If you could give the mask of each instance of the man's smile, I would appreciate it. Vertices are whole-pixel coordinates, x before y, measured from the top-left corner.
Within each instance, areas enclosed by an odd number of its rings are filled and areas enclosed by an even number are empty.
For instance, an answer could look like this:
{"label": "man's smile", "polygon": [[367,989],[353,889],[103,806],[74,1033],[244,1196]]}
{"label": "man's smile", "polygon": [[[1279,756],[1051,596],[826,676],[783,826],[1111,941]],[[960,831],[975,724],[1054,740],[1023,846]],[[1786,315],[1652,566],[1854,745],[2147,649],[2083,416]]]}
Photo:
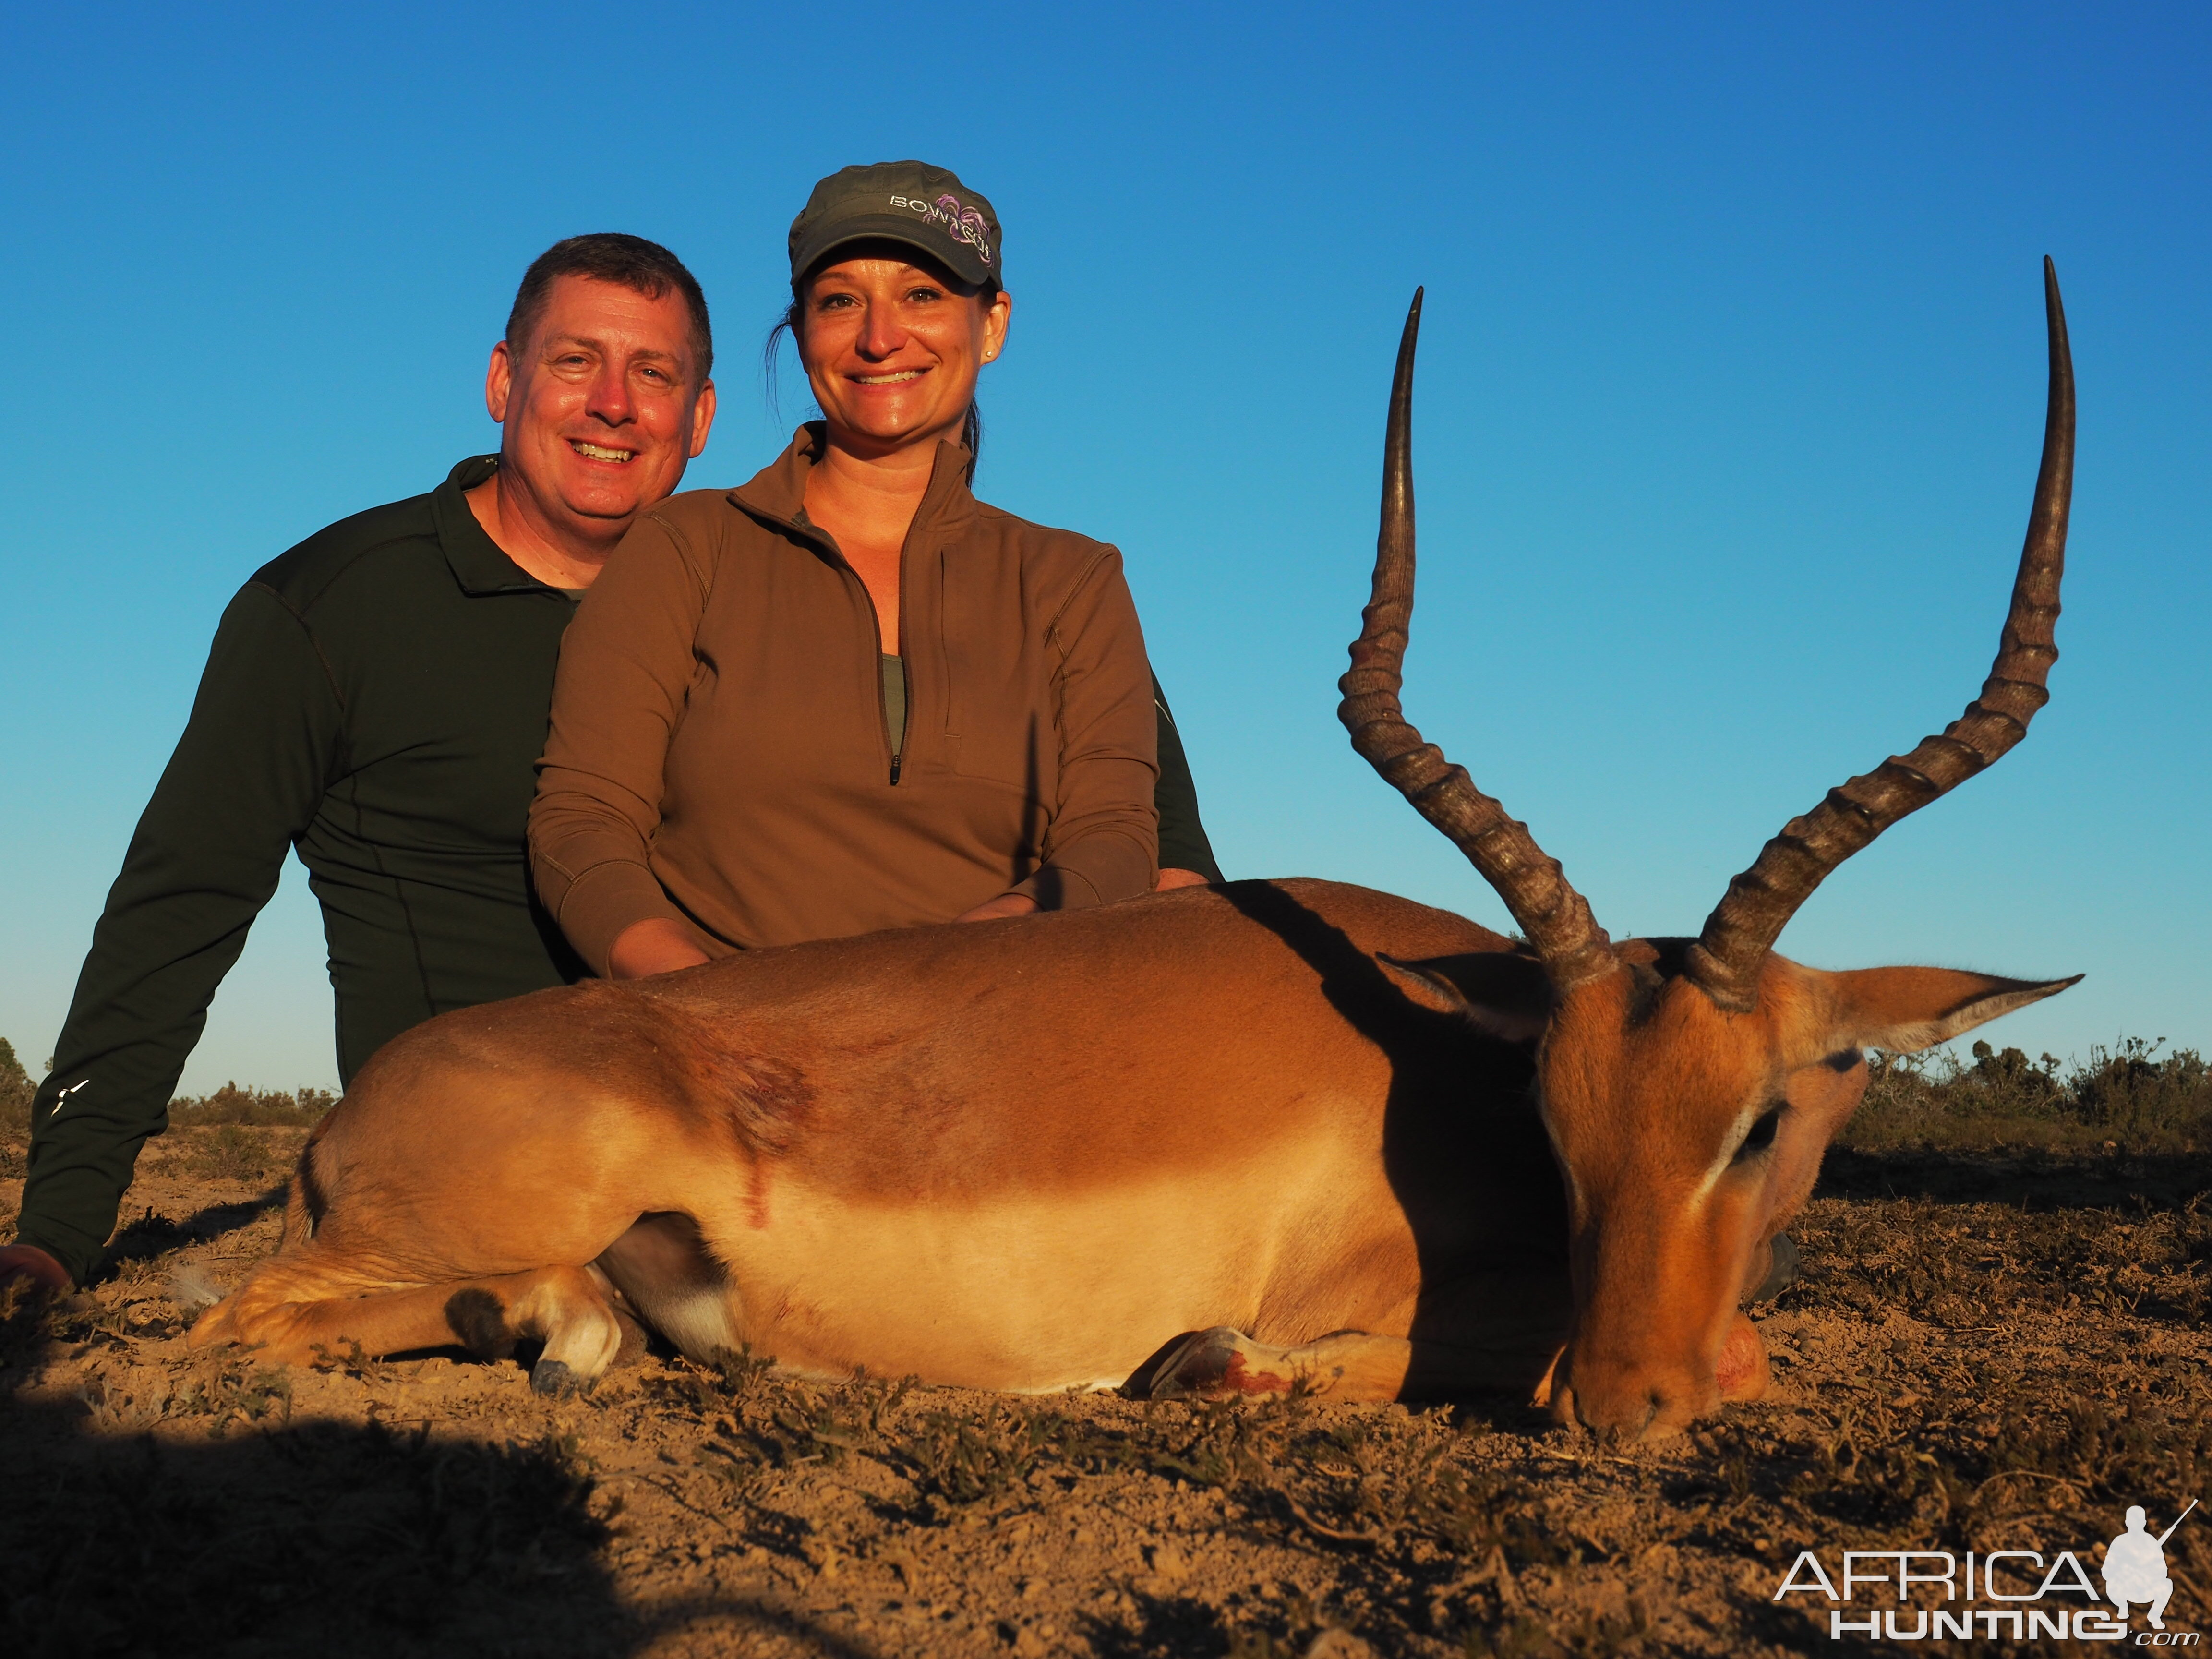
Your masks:
{"label": "man's smile", "polygon": [[621,464],[634,459],[638,451],[605,447],[580,440],[571,439],[567,441],[576,453],[588,459]]}

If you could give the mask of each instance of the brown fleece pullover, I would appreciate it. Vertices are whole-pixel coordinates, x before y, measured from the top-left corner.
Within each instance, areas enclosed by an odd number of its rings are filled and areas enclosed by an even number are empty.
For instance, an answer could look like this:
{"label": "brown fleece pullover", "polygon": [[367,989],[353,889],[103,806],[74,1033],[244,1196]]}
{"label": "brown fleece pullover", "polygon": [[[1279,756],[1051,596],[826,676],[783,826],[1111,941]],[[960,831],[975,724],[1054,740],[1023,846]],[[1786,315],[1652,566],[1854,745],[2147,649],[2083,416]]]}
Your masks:
{"label": "brown fleece pullover", "polygon": [[1116,550],[1070,532],[1037,526],[977,501],[966,486],[967,450],[944,444],[902,550],[899,628],[907,695],[903,743],[893,752],[878,620],[865,585],[803,511],[805,482],[824,434],[810,423],[780,459],[738,489],[675,495],[635,526],[584,601],[563,641],[528,838],[537,889],[579,952],[600,974],[621,932],[652,917],[688,922],[710,954],[944,921],[1006,891],[1028,893],[1047,908],[1094,906],[1149,891],[1157,866],[1156,717],[1147,656]]}

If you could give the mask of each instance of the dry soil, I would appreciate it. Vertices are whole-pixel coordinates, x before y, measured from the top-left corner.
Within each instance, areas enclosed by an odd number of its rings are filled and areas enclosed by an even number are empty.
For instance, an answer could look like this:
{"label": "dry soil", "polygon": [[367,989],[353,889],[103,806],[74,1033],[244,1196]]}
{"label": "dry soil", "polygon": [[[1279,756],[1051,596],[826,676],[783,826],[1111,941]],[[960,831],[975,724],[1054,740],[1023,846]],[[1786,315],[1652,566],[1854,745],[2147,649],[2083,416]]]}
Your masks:
{"label": "dry soil", "polygon": [[[1801,1551],[1886,1550],[2074,1550],[2092,1572],[2129,1503],[2145,1504],[2157,1529],[2212,1484],[2212,1350],[2203,1328],[2212,1270],[2204,1160],[1841,1153],[1798,1228],[1805,1274],[1763,1314],[1775,1394],[1657,1448],[1614,1449],[1497,1399],[1420,1410],[1301,1399],[1215,1409],[1085,1396],[1018,1401],[863,1376],[834,1387],[793,1382],[750,1359],[706,1370],[648,1350],[578,1400],[536,1397],[520,1365],[449,1354],[275,1370],[238,1352],[190,1352],[181,1337],[193,1297],[227,1287],[276,1243],[281,1182],[301,1131],[188,1129],[150,1144],[102,1279],[61,1307],[9,1307],[0,1353],[0,1646],[21,1656],[131,1655],[1247,1656],[1838,1653],[1824,1597],[1775,1593]],[[2176,1632],[2212,1617],[2212,1517],[2201,1510],[2168,1542]],[[0,1141],[0,1225],[13,1211],[23,1148]],[[2033,1650],[2035,1644],[1897,1643],[1898,1652]]]}

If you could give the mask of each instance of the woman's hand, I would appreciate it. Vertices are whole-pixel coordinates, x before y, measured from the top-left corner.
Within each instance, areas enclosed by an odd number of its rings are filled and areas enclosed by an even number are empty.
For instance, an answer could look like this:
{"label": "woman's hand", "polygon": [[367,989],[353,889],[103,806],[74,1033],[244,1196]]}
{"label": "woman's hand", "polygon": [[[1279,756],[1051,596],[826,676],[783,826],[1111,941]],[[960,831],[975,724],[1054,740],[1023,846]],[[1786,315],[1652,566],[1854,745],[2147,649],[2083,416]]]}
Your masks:
{"label": "woman's hand", "polygon": [[954,918],[957,922],[977,921],[1036,914],[1039,908],[1037,902],[1027,895],[1008,893],[975,907]]}
{"label": "woman's hand", "polygon": [[609,952],[610,975],[616,980],[633,980],[703,964],[710,960],[681,923],[664,917],[634,923],[617,936]]}

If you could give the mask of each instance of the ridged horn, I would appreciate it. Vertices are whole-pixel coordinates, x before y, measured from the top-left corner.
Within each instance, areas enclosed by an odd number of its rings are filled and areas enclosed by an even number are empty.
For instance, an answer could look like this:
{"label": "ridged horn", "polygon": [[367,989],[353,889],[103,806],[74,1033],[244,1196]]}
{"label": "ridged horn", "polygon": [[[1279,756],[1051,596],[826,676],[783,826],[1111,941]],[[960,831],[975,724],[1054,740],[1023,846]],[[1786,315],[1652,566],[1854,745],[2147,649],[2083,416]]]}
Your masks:
{"label": "ridged horn", "polygon": [[2047,677],[2058,654],[2055,643],[2073,466],[2075,404],[2070,351],[2055,267],[2044,259],[2050,381],[2044,447],[2026,538],[1997,656],[1978,697],[1942,734],[1927,738],[1910,755],[1892,757],[1872,774],[1854,777],[1766,843],[1752,866],[1735,878],[1687,955],[1685,971],[1720,1007],[1739,1012],[1753,1007],[1760,964],[1794,913],[1830,872],[1895,823],[1997,761],[2024,737],[2032,717],[2048,700]]}
{"label": "ridged horn", "polygon": [[1387,422],[1380,530],[1370,603],[1364,608],[1362,633],[1350,647],[1352,668],[1340,680],[1340,715],[1356,750],[1431,823],[1452,841],[1492,886],[1559,990],[1615,970],[1618,965],[1606,933],[1598,927],[1587,903],[1527,831],[1406,720],[1400,698],[1415,579],[1415,526],[1410,449],[1412,386],[1423,292],[1416,289],[1401,337]]}

